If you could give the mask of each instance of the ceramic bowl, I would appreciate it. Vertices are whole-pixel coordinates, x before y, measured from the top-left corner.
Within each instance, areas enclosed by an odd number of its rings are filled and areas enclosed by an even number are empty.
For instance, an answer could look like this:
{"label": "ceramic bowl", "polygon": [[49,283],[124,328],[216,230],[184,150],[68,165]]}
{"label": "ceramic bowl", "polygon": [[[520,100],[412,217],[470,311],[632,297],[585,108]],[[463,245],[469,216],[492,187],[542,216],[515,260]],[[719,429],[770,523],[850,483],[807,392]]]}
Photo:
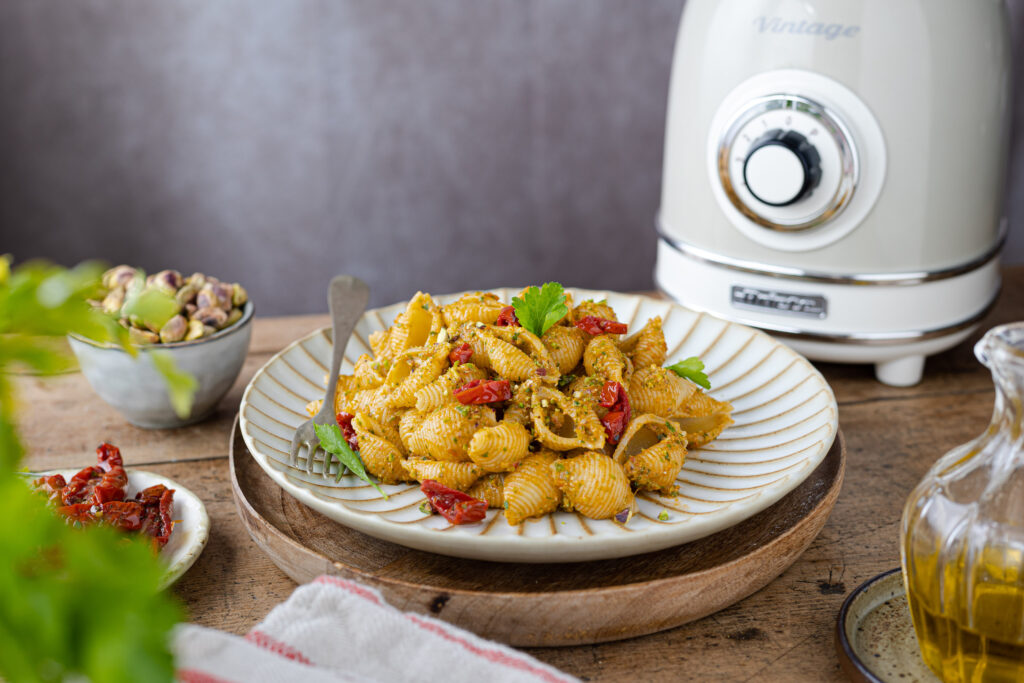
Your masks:
{"label": "ceramic bowl", "polygon": [[[253,305],[251,301],[244,305],[242,318],[233,325],[210,336],[198,340],[139,347],[136,358],[115,345],[94,342],[78,336],[69,336],[69,343],[89,384],[104,401],[116,409],[131,423],[140,427],[153,429],[178,427],[200,421],[209,415],[237,378],[248,351],[252,329]],[[191,413],[185,418],[178,417],[172,406],[162,378],[154,366],[150,355],[155,351],[170,353],[179,369],[193,375],[199,383]]]}

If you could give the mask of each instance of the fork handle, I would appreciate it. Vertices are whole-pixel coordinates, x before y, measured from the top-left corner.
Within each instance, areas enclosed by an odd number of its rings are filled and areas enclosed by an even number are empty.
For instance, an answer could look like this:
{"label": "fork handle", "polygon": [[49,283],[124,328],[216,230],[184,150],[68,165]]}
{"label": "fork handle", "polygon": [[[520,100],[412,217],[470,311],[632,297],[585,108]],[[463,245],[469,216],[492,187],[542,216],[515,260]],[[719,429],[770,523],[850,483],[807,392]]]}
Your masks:
{"label": "fork handle", "polygon": [[323,420],[330,416],[332,422],[334,417],[334,399],[342,361],[347,343],[367,306],[369,298],[369,288],[362,280],[350,275],[338,275],[331,280],[328,292],[328,303],[332,321],[332,362],[324,401],[315,421],[323,424]]}

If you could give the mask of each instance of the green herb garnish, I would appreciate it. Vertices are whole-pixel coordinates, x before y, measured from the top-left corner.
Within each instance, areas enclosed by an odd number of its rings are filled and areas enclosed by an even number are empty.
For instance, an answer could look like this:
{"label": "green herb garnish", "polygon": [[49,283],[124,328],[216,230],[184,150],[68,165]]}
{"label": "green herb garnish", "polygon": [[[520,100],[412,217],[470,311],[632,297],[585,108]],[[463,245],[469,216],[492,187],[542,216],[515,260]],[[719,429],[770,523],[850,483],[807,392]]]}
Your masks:
{"label": "green herb garnish", "polygon": [[565,387],[571,383],[576,379],[575,375],[568,374],[560,376],[557,384],[559,388]]}
{"label": "green herb garnish", "polygon": [[[320,425],[314,424],[315,431],[320,442],[320,446],[328,454],[337,455],[340,465],[336,481],[342,478],[345,466],[356,476],[370,484],[386,499],[389,498],[368,475],[358,452],[352,450],[343,436],[337,424]],[[325,468],[329,467],[329,458],[325,463]]]}
{"label": "green herb garnish", "polygon": [[563,286],[556,282],[547,282],[540,287],[532,286],[525,291],[522,297],[514,297],[512,302],[518,321],[522,327],[539,337],[560,320],[568,313]]}
{"label": "green herb garnish", "polygon": [[658,518],[660,521],[667,521],[669,518],[669,514],[665,511],[663,511],[659,513]]}
{"label": "green herb garnish", "polygon": [[679,376],[685,378],[706,389],[710,389],[711,385],[708,377],[704,372],[705,365],[698,357],[693,356],[666,367]]}

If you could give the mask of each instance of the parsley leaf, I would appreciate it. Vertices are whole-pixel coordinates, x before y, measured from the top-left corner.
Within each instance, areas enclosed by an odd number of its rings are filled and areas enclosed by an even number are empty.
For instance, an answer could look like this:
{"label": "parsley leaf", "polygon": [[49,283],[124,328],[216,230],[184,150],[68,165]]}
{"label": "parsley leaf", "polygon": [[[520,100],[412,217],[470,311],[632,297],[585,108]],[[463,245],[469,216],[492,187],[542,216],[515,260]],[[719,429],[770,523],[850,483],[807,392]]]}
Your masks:
{"label": "parsley leaf", "polygon": [[514,296],[512,303],[518,320],[521,326],[539,337],[568,313],[563,286],[556,282],[547,282],[540,287],[532,286],[524,292],[522,298]]}
{"label": "parsley leaf", "polygon": [[[340,480],[346,466],[356,476],[370,484],[387,499],[388,497],[369,476],[357,451],[353,451],[341,433],[339,426],[335,424],[322,425],[314,424],[315,431],[320,441],[320,446],[329,454],[333,454],[337,456],[341,465],[336,480]],[[326,468],[329,463],[325,463]]]}
{"label": "parsley leaf", "polygon": [[690,380],[696,384],[706,389],[710,389],[711,385],[707,375],[703,372],[705,367],[703,362],[697,357],[693,356],[666,367],[680,376]]}

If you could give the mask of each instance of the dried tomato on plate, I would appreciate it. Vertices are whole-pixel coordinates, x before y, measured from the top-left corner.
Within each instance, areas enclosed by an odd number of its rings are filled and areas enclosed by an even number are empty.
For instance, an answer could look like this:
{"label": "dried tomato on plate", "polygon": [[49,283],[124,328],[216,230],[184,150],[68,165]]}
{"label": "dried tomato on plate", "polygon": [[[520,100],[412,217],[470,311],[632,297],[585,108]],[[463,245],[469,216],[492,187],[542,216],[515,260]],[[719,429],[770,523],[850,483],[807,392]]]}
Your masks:
{"label": "dried tomato on plate", "polygon": [[516,314],[514,306],[506,306],[501,311],[496,322],[496,326],[521,326]]}
{"label": "dried tomato on plate", "polygon": [[352,424],[352,420],[354,419],[354,415],[345,412],[341,412],[336,414],[336,420],[342,434],[349,446],[354,451],[359,451],[359,446],[356,432]]}
{"label": "dried tomato on plate", "polygon": [[607,381],[602,388],[599,401],[601,406],[610,409],[601,420],[605,428],[610,444],[617,444],[626,428],[631,416],[631,409],[628,397],[624,388],[619,382]]}
{"label": "dried tomato on plate", "polygon": [[627,332],[628,328],[628,324],[588,315],[575,322],[575,326],[591,335],[610,334],[623,334]]}
{"label": "dried tomato on plate", "polygon": [[471,381],[454,392],[455,398],[463,405],[492,403],[507,400],[512,397],[512,389],[508,380],[492,380],[488,381],[476,379]]}
{"label": "dried tomato on plate", "polygon": [[484,519],[488,506],[486,501],[474,498],[463,492],[445,486],[434,480],[425,480],[421,485],[421,490],[425,493],[432,508],[453,524],[474,523]]}
{"label": "dried tomato on plate", "polygon": [[452,350],[449,355],[449,359],[452,364],[459,363],[467,363],[471,359],[473,352],[472,348],[469,344],[464,342],[458,347]]}

